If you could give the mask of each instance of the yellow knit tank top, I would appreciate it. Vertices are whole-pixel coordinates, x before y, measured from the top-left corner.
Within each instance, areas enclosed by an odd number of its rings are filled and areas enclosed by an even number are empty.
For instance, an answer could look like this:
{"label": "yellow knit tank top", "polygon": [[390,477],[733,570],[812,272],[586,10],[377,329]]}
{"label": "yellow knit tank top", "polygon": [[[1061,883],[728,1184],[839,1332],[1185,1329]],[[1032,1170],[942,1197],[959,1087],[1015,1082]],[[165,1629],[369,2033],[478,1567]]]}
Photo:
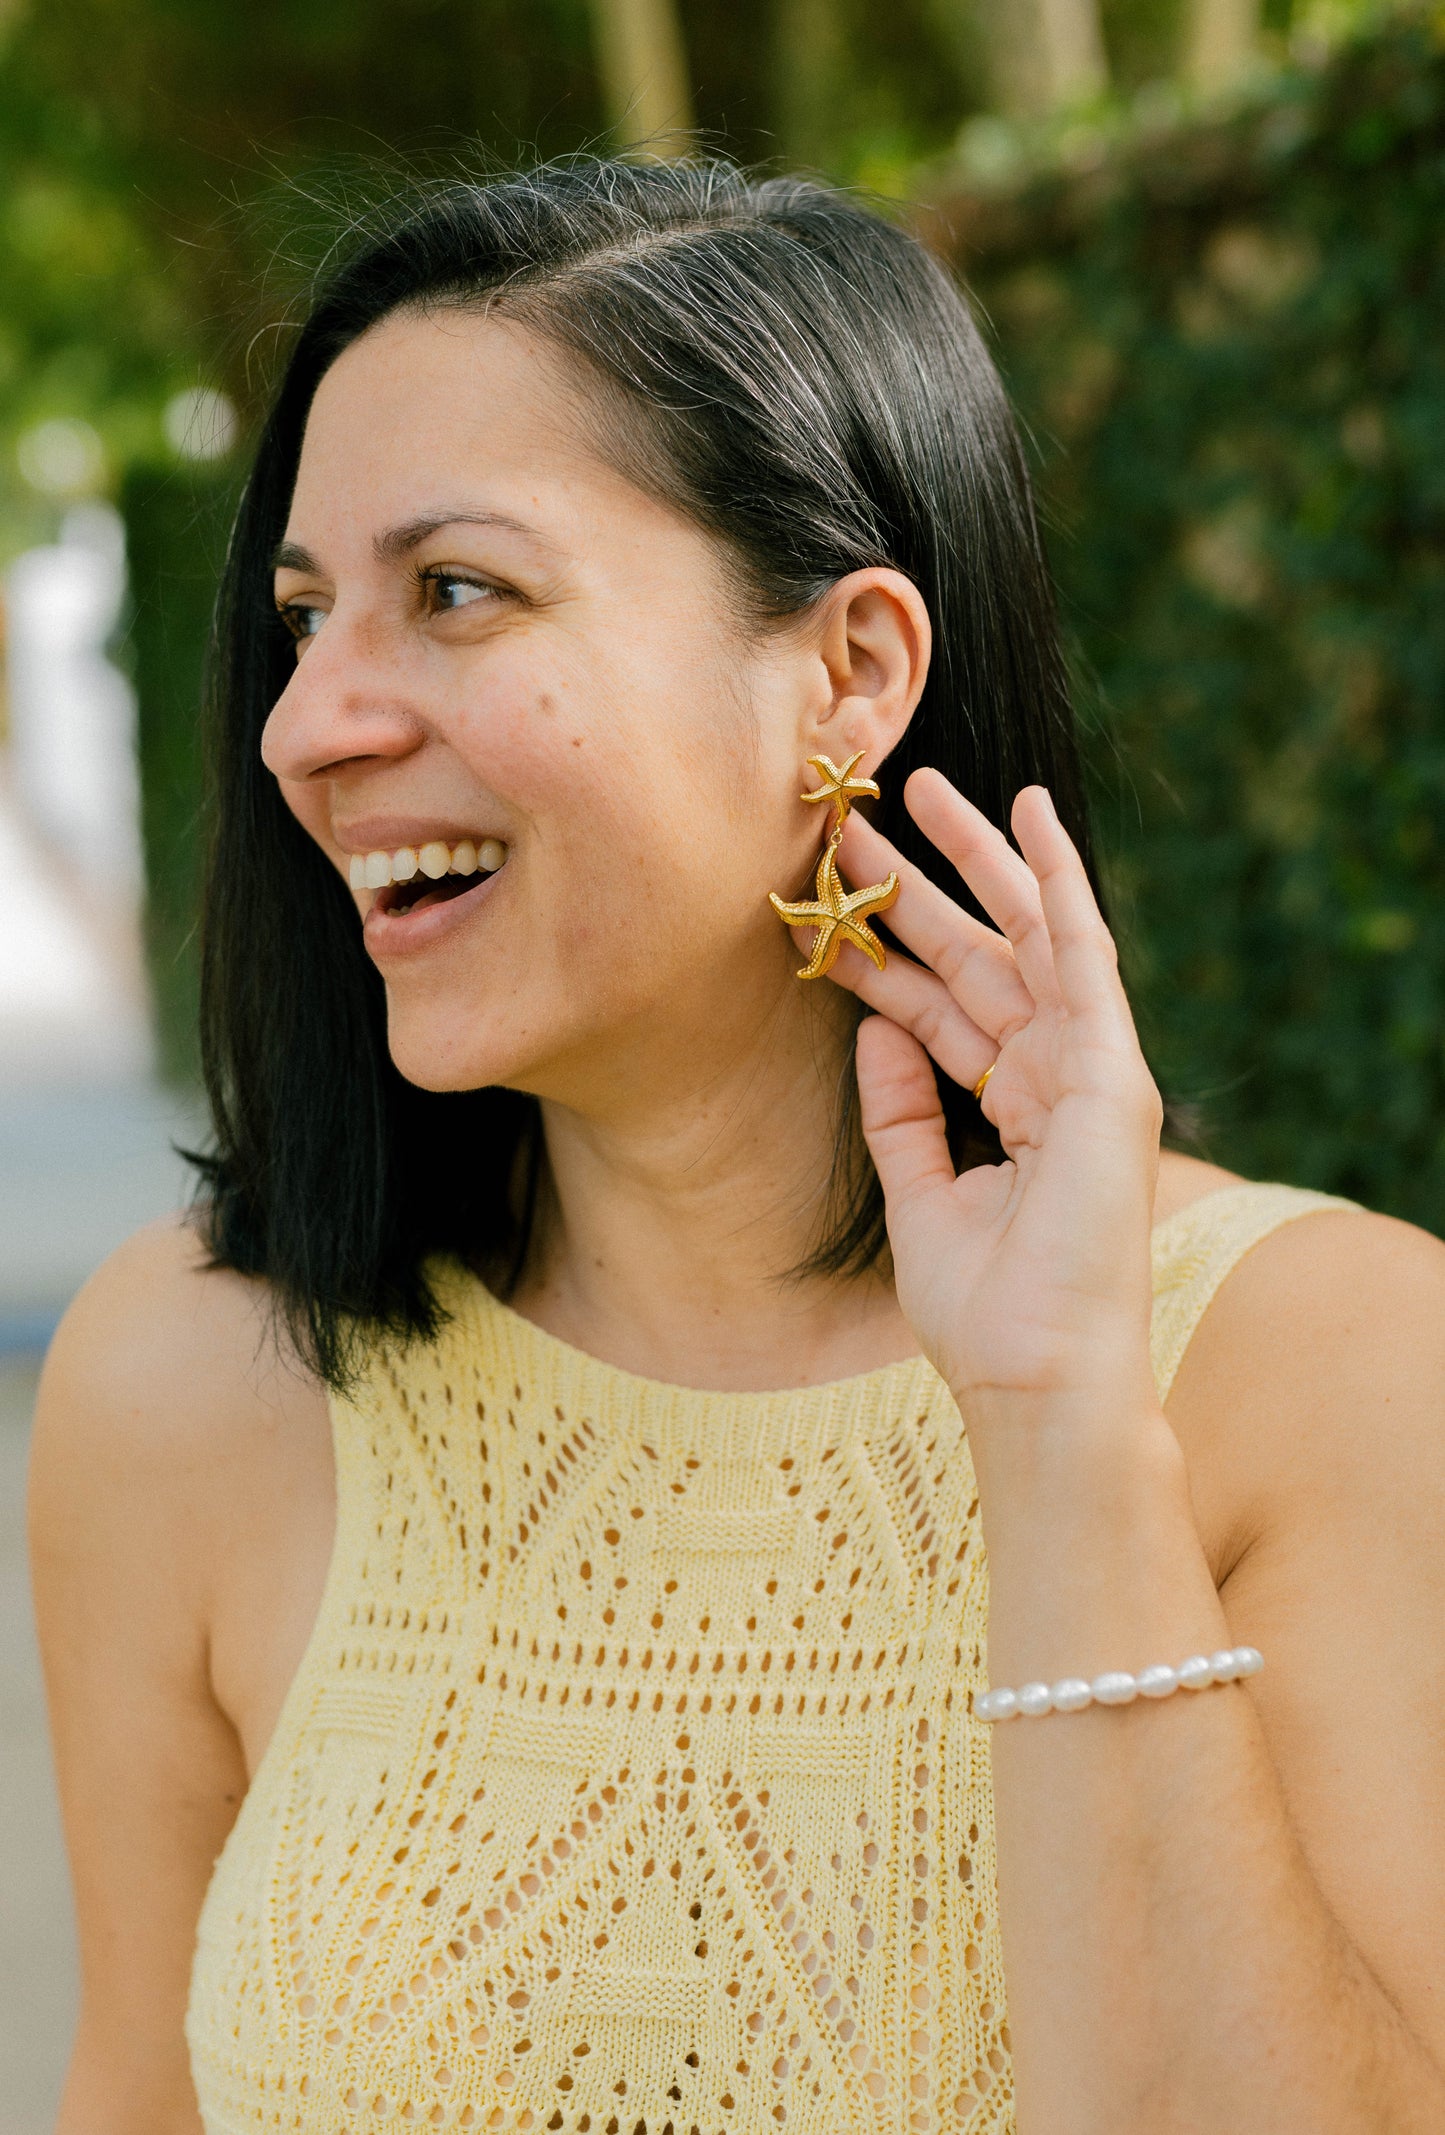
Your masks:
{"label": "yellow knit tank top", "polygon": [[[1004,1966],[996,1915],[988,1729],[969,1714],[969,1692],[986,1683],[987,1582],[970,1452],[949,1390],[921,1357],[823,1386],[748,1395],[682,1390],[602,1364],[538,1329],[455,1268],[440,1285],[451,1317],[434,1345],[378,1351],[361,1392],[332,1404],[339,1520],[321,1607],[273,1737],[214,1870],[199,1922],[185,2031],[206,2135],[337,2135],[395,2127],[561,2131],[566,2135],[917,2135],[1014,2129]],[[1155,1229],[1153,1360],[1163,1396],[1210,1296],[1244,1251],[1278,1225],[1315,1208],[1356,1204],[1275,1184],[1209,1193]]]}

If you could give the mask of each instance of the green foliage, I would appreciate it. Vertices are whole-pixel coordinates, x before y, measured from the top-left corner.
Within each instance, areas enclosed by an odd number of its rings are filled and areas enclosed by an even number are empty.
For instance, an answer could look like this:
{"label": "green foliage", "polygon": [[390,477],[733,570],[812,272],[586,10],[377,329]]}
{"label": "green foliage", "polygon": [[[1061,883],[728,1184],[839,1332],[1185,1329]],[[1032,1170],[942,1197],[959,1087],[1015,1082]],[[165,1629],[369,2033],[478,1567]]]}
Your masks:
{"label": "green foliage", "polygon": [[24,488],[14,468],[18,433],[48,416],[83,416],[98,428],[113,466],[159,442],[159,410],[166,391],[189,381],[181,369],[191,329],[162,256],[123,181],[111,145],[86,109],[46,89],[14,61],[10,51],[0,113],[0,262],[5,298],[0,327],[0,562],[53,532],[54,508]]}
{"label": "green foliage", "polygon": [[1203,1104],[1208,1154],[1240,1170],[1339,1190],[1437,1230],[1445,1229],[1445,343],[1445,51],[1437,24],[1417,17],[1344,47],[1316,70],[1289,72],[1232,117],[1121,146],[1089,172],[1040,174],[1019,187],[959,194],[945,204],[955,257],[989,316],[1004,370],[1033,437],[1092,746],[1099,811],[1133,992],[1156,1072],[1170,1093]]}
{"label": "green foliage", "polygon": [[143,837],[147,875],[146,943],[156,1001],[162,1070],[178,1081],[194,1080],[197,1072],[196,1029],[198,966],[195,933],[201,859],[202,752],[200,715],[209,624],[229,523],[238,498],[238,476],[203,464],[183,467],[139,463],[126,474],[119,501],[126,521],[131,614],[125,640],[137,694]]}
{"label": "green foliage", "polygon": [[[302,210],[294,197],[281,217],[264,211],[268,194],[359,158],[420,157],[461,149],[478,159],[569,149],[602,133],[604,123],[593,74],[587,0],[281,0],[252,0],[240,9],[224,0],[62,0],[26,8],[10,38],[0,116],[0,142],[31,113],[43,170],[65,185],[83,170],[103,220],[123,219],[127,233],[99,245],[115,277],[134,264],[133,231],[163,264],[171,324],[154,321],[147,345],[153,369],[175,370],[167,335],[180,338],[191,384],[199,367],[247,408],[263,387],[266,365],[253,360],[258,343],[269,354],[277,314],[291,294],[285,260],[274,258],[278,219],[293,229]],[[73,220],[58,258],[77,294],[87,283],[84,222]],[[98,310],[81,338],[88,344],[107,341],[114,322]]]}

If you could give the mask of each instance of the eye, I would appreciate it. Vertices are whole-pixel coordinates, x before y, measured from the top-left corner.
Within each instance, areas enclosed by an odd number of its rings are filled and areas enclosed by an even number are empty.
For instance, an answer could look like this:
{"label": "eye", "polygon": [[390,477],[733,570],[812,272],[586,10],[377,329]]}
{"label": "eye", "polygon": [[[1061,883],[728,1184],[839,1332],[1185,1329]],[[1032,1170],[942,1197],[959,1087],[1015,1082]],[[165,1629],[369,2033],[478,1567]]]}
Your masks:
{"label": "eye", "polygon": [[325,619],[328,611],[318,605],[302,601],[278,603],[278,612],[286,628],[299,645],[317,634]]}
{"label": "eye", "polygon": [[498,589],[484,580],[466,577],[450,570],[435,567],[421,570],[418,574],[431,606],[438,612],[452,612],[498,596]]}

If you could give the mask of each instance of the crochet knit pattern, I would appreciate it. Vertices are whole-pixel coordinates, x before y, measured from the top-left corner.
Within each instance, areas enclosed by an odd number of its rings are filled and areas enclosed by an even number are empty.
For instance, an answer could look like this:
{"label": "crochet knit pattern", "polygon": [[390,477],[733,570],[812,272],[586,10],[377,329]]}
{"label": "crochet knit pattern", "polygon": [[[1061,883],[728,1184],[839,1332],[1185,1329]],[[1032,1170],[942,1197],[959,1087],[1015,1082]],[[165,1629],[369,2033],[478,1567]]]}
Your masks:
{"label": "crochet knit pattern", "polygon": [[[971,1458],[955,1402],[921,1357],[824,1386],[752,1395],[686,1391],[609,1367],[548,1336],[452,1267],[438,1281],[450,1318],[434,1345],[378,1350],[362,1391],[332,1404],[339,1523],[320,1613],[274,1735],[215,1869],[199,1924],[186,2031],[206,2135],[335,2135],[393,2125],[597,2135],[912,2135],[1013,2130],[1009,2032],[995,1893],[988,1727],[969,1714],[969,1692],[986,1684],[987,1584]],[[1276,1185],[1213,1192],[1155,1230],[1154,1365],[1164,1395],[1208,1299],[1249,1245],[1294,1215],[1356,1204]]]}

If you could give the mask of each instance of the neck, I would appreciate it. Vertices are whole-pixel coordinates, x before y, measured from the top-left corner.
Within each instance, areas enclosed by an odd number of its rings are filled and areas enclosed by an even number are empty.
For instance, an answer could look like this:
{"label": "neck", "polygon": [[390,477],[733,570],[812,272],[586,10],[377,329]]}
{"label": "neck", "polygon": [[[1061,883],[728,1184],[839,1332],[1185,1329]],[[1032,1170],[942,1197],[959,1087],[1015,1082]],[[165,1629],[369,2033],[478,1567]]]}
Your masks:
{"label": "neck", "polygon": [[689,1056],[710,1062],[707,1075],[633,1083],[630,1096],[600,1112],[543,1100],[547,1179],[531,1263],[513,1299],[515,1307],[549,1331],[607,1362],[670,1383],[737,1391],[817,1383],[862,1372],[917,1351],[887,1275],[790,1278],[816,1243],[828,1199],[842,1078],[851,1070],[852,1005],[837,995],[796,1015],[763,1046],[738,1044],[733,1059],[699,1043]]}

